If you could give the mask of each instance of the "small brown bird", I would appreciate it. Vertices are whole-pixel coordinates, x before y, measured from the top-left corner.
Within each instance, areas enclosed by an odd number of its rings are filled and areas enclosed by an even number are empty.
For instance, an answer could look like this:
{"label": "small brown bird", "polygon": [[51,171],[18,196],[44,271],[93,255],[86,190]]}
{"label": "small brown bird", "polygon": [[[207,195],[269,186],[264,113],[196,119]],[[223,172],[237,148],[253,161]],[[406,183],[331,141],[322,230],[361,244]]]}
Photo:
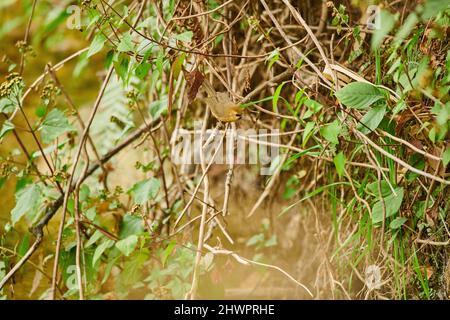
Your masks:
{"label": "small brown bird", "polygon": [[215,118],[222,122],[233,122],[239,120],[241,116],[243,110],[240,105],[233,102],[230,98],[228,94],[224,92],[216,92],[208,81],[205,79],[202,85],[206,91],[209,96],[203,100],[210,106],[211,111]]}

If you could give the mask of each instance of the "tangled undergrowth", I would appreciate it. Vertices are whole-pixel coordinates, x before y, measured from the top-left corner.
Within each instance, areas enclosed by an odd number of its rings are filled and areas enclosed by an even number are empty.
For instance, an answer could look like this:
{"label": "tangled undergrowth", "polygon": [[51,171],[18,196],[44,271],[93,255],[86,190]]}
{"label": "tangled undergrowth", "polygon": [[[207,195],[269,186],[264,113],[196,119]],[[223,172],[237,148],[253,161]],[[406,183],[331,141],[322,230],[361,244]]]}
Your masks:
{"label": "tangled undergrowth", "polygon": [[[450,86],[449,1],[310,1],[268,0],[193,1],[181,0],[87,1],[11,0],[0,4],[1,15],[2,61],[0,152],[1,177],[0,246],[0,296],[4,298],[99,299],[244,298],[441,299],[450,298],[449,162]],[[255,141],[241,132],[265,132],[264,139],[257,140],[256,163],[240,162],[233,151],[230,162],[214,163],[225,146],[235,149]],[[198,138],[187,154],[195,161],[179,162],[178,152],[183,132]],[[7,12],[17,3],[23,4],[19,12]]]}

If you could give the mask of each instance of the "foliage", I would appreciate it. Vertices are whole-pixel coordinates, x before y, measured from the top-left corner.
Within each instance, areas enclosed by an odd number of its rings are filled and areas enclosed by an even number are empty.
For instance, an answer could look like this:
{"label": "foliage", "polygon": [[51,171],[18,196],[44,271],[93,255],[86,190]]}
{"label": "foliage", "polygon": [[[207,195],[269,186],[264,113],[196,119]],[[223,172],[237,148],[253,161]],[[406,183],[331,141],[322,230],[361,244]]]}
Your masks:
{"label": "foliage", "polygon": [[[50,1],[15,0],[0,4],[3,22],[0,31],[4,80],[0,85],[0,181],[2,210],[0,216],[0,281],[11,281],[12,286],[0,288],[0,300],[13,297],[12,287],[19,287],[18,297],[80,299],[134,298],[157,299],[197,298],[205,283],[211,288],[242,288],[255,278],[267,285],[297,286],[301,278],[318,298],[448,298],[450,280],[445,278],[450,262],[445,246],[449,239],[450,89],[449,0],[428,0],[414,6],[406,1],[378,1],[380,26],[370,30],[366,1],[234,1],[226,4],[216,1],[62,1],[57,7]],[[268,166],[271,176],[255,174],[264,165],[210,165],[200,156],[201,164],[178,164],[174,158],[178,129],[277,129],[279,153]],[[207,112],[206,81],[216,90],[244,114],[236,123],[221,123]],[[369,288],[363,276],[371,264],[381,268],[383,283],[376,289]],[[22,259],[33,263],[24,263],[12,280],[5,275]],[[199,144],[192,147],[193,159],[208,148]],[[255,264],[272,270],[266,278]],[[37,274],[31,284],[24,280],[31,271]],[[16,43],[18,30],[28,35]],[[305,291],[295,290],[297,297],[309,297]],[[259,162],[268,156],[258,149]],[[271,273],[283,268],[279,279]]]}

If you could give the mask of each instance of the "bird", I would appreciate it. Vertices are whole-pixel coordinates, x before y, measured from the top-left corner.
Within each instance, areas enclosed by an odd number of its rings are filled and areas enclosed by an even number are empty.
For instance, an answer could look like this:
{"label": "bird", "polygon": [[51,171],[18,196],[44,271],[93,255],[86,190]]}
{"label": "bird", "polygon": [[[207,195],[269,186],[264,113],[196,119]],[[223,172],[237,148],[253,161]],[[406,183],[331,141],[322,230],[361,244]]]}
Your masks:
{"label": "bird", "polygon": [[209,81],[205,79],[202,85],[209,96],[203,99],[210,108],[212,113],[214,117],[220,121],[225,123],[234,122],[240,119],[242,115],[243,110],[240,105],[232,101],[229,96],[227,92],[216,92],[213,88]]}

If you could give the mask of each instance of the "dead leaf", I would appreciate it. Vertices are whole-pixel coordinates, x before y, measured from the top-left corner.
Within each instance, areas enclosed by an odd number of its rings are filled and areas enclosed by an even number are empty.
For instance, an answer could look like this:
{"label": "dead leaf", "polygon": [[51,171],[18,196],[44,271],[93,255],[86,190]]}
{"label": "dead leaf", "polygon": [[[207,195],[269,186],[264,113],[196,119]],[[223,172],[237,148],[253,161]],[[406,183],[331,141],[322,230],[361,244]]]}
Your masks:
{"label": "dead leaf", "polygon": [[188,98],[188,103],[190,104],[196,97],[200,87],[202,85],[204,78],[203,74],[197,69],[196,69],[190,73],[188,73],[185,75],[188,86],[188,90],[187,94]]}

